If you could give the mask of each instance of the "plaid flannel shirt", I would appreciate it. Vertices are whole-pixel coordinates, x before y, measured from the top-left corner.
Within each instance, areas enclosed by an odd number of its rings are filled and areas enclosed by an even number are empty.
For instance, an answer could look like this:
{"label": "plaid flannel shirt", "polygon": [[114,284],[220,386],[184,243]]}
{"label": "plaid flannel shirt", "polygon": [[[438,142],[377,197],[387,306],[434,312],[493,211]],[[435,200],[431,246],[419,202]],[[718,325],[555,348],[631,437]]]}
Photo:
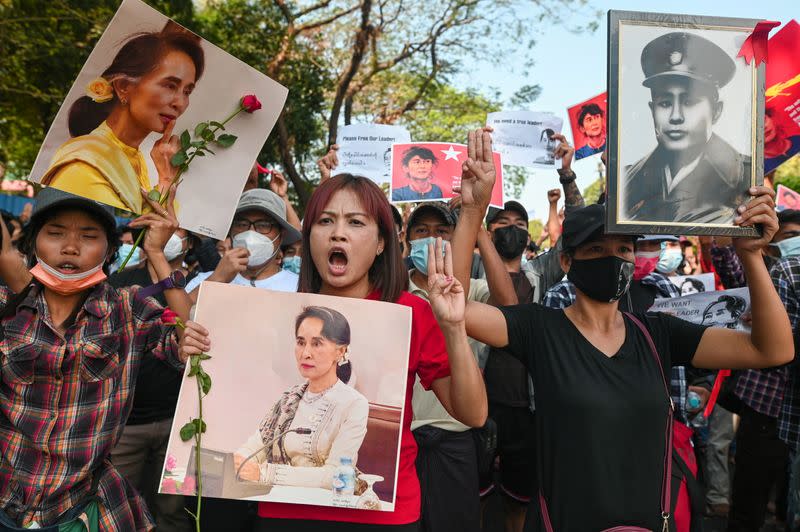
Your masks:
{"label": "plaid flannel shirt", "polygon": [[[672,366],[670,376],[670,394],[676,407],[675,418],[682,422],[686,423],[688,419],[687,406],[687,387],[686,372],[684,366]],[[571,281],[564,279],[551,287],[545,295],[542,305],[550,308],[563,309],[569,307],[574,303],[576,295],[575,286]],[[655,287],[660,296],[665,298],[680,297],[680,291],[667,277],[657,272],[653,272],[641,279],[642,285]]]}
{"label": "plaid flannel shirt", "polygon": [[[40,285],[34,283],[26,297],[17,305],[15,313],[3,319],[0,326],[4,334],[0,344],[0,508],[22,527],[34,521],[46,526],[89,494],[93,475],[99,475],[100,531],[136,531],[153,529],[153,522],[142,499],[109,462],[108,457],[121,434],[132,403],[135,381],[143,356],[154,356],[180,368],[174,327],[163,325],[160,320],[163,309],[154,299],[136,297],[138,288],[115,289],[103,282],[92,290],[73,322],[63,335],[54,329]],[[0,288],[0,306],[5,306],[13,296],[7,288]]]}
{"label": "plaid flannel shirt", "polygon": [[[793,331],[796,335],[800,326],[800,256],[791,256],[779,260],[772,268],[770,272],[774,285],[786,309]],[[797,449],[800,439],[800,397],[796,397],[800,390],[800,373],[796,363],[785,369],[786,375],[784,394],[778,421],[779,437],[789,445],[790,449]]]}

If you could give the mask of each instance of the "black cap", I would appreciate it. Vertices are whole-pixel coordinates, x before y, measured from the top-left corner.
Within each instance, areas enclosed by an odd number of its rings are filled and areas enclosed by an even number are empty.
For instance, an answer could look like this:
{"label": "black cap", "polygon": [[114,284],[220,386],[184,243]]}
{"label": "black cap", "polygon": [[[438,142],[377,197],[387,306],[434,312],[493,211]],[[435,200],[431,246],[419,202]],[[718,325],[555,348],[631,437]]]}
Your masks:
{"label": "black cap", "polygon": [[499,214],[504,211],[512,211],[520,215],[526,223],[529,221],[528,213],[522,204],[513,200],[505,202],[503,209],[499,209],[495,207],[491,207],[489,208],[486,221],[489,224],[493,223]]}
{"label": "black cap", "polygon": [[571,211],[565,218],[562,231],[562,243],[563,249],[573,249],[588,241],[598,233],[602,233],[604,229],[605,225],[606,210],[604,205],[598,204],[593,204],[588,206]]}
{"label": "black cap", "polygon": [[407,233],[420,217],[426,214],[433,214],[439,218],[451,227],[456,225],[456,217],[450,210],[446,204],[439,202],[433,202],[429,203],[424,203],[416,207],[409,217],[406,229]]}
{"label": "black cap", "polygon": [[673,32],[658,37],[646,45],[641,54],[641,65],[646,78],[643,82],[644,87],[652,87],[661,79],[672,77],[682,77],[709,84],[718,89],[730,82],[735,73],[736,67],[734,61],[724,50],[714,43],[700,36],[683,32]]}
{"label": "black cap", "polygon": [[113,232],[116,227],[116,219],[114,215],[114,210],[111,206],[83,197],[79,196],[51,187],[45,187],[36,197],[36,202],[31,215],[31,223],[35,223],[39,219],[47,213],[57,208],[74,208],[91,212],[99,218],[109,231]]}

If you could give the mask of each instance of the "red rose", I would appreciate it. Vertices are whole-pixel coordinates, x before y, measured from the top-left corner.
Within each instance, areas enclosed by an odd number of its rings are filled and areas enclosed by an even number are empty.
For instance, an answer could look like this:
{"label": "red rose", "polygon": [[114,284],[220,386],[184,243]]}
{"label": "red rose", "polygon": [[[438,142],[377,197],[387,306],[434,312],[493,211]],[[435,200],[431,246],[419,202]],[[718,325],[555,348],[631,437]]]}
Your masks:
{"label": "red rose", "polygon": [[179,319],[177,314],[169,308],[165,308],[162,314],[161,319],[161,323],[168,325],[174,325],[178,324]]}
{"label": "red rose", "polygon": [[258,110],[262,107],[261,103],[255,95],[247,95],[241,98],[241,106],[243,110],[249,113],[252,113]]}

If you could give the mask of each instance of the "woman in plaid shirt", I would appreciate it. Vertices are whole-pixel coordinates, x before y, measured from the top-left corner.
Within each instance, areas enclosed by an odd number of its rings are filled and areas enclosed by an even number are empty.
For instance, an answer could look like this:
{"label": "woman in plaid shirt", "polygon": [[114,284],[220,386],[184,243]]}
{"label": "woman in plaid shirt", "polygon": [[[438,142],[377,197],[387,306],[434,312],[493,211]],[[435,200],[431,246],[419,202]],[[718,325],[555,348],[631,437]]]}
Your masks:
{"label": "woman in plaid shirt", "polygon": [[[143,356],[155,356],[181,368],[185,357],[177,342],[183,335],[160,321],[163,310],[154,299],[137,297],[138,288],[114,289],[105,280],[108,264],[114,260],[119,242],[111,207],[50,188],[41,191],[22,245],[31,271],[27,270],[11,247],[4,223],[0,273],[8,286],[0,289],[0,532],[36,524],[46,530],[59,530],[57,525],[85,518],[90,530],[150,530],[154,526],[143,501],[107,459],[121,433],[131,406],[136,375]],[[171,273],[162,249],[178,225],[170,200],[168,210],[149,200],[153,211],[130,224],[147,230],[143,247],[161,279]],[[189,301],[183,289],[167,289],[165,295],[170,306],[184,319],[188,319]],[[182,342],[191,342],[188,337],[205,330],[192,323]]]}

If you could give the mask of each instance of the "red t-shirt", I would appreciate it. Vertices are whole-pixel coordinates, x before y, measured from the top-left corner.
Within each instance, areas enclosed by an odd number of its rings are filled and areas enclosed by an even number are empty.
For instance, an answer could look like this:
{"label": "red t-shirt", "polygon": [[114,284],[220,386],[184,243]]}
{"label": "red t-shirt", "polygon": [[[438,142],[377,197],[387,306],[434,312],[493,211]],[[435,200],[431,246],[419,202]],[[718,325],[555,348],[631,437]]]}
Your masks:
{"label": "red t-shirt", "polygon": [[[395,503],[395,510],[391,512],[359,510],[321,506],[265,502],[259,503],[258,515],[267,518],[304,519],[392,525],[413,523],[420,518],[420,488],[415,466],[417,446],[411,431],[412,411],[411,400],[415,375],[419,375],[421,383],[425,389],[429,389],[434,380],[450,376],[450,368],[444,338],[428,302],[407,292],[402,292],[395,303],[412,308],[412,320],[405,406],[401,436],[401,444]],[[379,294],[373,291],[366,299],[379,300]]]}

